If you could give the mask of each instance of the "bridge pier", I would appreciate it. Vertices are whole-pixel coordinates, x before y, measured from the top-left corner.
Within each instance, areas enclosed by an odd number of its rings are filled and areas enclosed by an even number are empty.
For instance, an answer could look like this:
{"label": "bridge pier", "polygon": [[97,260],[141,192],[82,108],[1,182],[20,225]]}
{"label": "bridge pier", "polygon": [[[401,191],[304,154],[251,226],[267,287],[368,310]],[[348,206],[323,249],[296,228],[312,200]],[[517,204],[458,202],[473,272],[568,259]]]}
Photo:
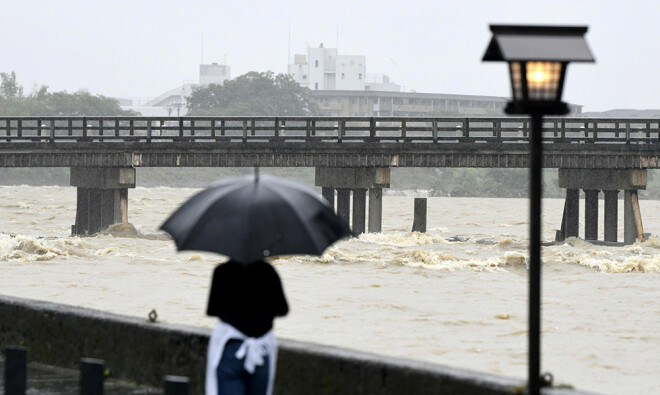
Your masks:
{"label": "bridge pier", "polygon": [[88,235],[95,234],[113,224],[128,222],[128,188],[135,188],[135,168],[102,168],[72,167],[70,174],[70,185],[77,187],[76,223],[72,226],[72,235]]}
{"label": "bridge pier", "polygon": [[559,187],[567,189],[564,211],[561,228],[556,237],[557,242],[569,237],[579,237],[579,189],[584,190],[585,194],[585,240],[598,240],[598,197],[601,189],[604,193],[605,198],[604,215],[604,241],[611,242],[617,242],[618,217],[618,194],[620,190],[624,190],[624,244],[631,244],[638,240],[644,241],[644,235],[637,191],[646,188],[646,170],[640,169],[608,170],[600,169],[559,169]]}
{"label": "bridge pier", "polygon": [[[322,196],[334,206],[336,190],[336,211],[338,216],[350,224],[354,234],[364,233],[366,229],[367,195],[368,190],[368,232],[380,232],[382,224],[382,188],[388,188],[390,183],[390,168],[347,168],[315,167],[315,185],[322,187]],[[352,205],[351,202],[351,191],[352,193]]]}

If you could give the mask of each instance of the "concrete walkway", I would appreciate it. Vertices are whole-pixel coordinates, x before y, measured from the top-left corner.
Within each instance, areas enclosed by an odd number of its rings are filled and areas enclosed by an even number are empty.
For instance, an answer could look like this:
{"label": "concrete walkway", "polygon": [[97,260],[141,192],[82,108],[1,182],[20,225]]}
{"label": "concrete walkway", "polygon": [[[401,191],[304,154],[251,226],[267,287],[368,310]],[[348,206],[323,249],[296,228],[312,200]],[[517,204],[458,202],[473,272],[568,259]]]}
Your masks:
{"label": "concrete walkway", "polygon": [[[34,363],[28,363],[27,395],[41,395],[80,394],[79,384],[80,376],[79,371],[55,367]],[[104,387],[105,394],[129,395],[140,394],[163,394],[162,390],[158,389],[134,385],[110,378],[105,380]],[[0,395],[4,395],[4,390],[5,386],[4,379],[4,360],[0,358]]]}

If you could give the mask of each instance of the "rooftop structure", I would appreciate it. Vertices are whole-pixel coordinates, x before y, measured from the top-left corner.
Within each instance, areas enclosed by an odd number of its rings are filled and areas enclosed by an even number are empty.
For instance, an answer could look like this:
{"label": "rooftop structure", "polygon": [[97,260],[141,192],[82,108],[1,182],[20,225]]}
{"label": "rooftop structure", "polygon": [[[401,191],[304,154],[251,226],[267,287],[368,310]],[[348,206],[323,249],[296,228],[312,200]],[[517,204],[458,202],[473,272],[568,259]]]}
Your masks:
{"label": "rooftop structure", "polygon": [[308,47],[305,54],[294,54],[294,63],[288,65],[288,73],[302,86],[314,90],[333,90],[362,91],[366,89],[366,59],[364,55],[339,55],[337,48],[325,48],[322,43],[316,48]]}
{"label": "rooftop structure", "polygon": [[[311,97],[317,104],[323,116],[376,116],[398,117],[409,116],[413,117],[434,116],[500,116],[509,98],[505,97],[470,95],[423,93],[411,92],[391,92],[366,90],[360,91],[319,90],[311,92]],[[570,104],[571,114],[582,114],[582,106]]]}

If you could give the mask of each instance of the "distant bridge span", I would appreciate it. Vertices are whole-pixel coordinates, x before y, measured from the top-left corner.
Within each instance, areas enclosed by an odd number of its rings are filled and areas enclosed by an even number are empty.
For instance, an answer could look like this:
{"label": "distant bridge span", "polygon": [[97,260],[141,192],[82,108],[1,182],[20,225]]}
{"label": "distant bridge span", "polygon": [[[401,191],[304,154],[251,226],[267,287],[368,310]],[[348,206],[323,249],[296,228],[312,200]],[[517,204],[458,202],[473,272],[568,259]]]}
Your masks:
{"label": "distant bridge span", "polygon": [[[483,167],[516,168],[527,167],[529,122],[526,118],[449,118],[289,117],[0,117],[0,167],[361,167]],[[645,119],[546,118],[544,124],[544,166],[550,168],[618,169],[646,169],[660,167],[660,119]]]}

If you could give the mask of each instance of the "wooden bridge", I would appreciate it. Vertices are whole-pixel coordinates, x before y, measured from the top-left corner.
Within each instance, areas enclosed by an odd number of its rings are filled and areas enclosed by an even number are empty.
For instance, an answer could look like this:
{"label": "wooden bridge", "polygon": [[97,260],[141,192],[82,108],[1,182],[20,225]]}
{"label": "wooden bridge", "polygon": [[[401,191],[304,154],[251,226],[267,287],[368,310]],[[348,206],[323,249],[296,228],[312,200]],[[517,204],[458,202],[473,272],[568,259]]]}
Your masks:
{"label": "wooden bridge", "polygon": [[[93,233],[110,224],[127,220],[127,188],[135,187],[135,167],[316,167],[316,186],[321,186],[323,195],[336,207],[340,216],[350,219],[351,195],[353,230],[359,233],[365,230],[366,193],[369,192],[369,231],[380,231],[382,187],[389,187],[391,167],[477,167],[528,168],[528,142],[530,123],[527,118],[499,117],[495,118],[473,117],[463,118],[359,117],[0,117],[0,167],[71,167],[71,185],[78,187],[78,205],[74,233],[83,234]],[[619,190],[625,190],[625,242],[644,238],[636,191],[646,187],[646,169],[660,169],[660,119],[545,118],[543,124],[544,168],[559,168],[559,186],[567,189],[565,210],[559,238],[578,235],[579,189],[585,190],[585,239],[596,239],[598,231],[598,193],[605,193],[605,241],[616,241],[617,214],[616,203]]]}
{"label": "wooden bridge", "polygon": [[[12,117],[0,117],[0,167],[199,167],[243,167],[252,166],[277,167],[527,167],[527,143],[530,125],[527,118],[384,118],[354,117]],[[659,168],[660,119],[644,119],[547,118],[544,123],[545,167],[618,169],[629,168]]]}

